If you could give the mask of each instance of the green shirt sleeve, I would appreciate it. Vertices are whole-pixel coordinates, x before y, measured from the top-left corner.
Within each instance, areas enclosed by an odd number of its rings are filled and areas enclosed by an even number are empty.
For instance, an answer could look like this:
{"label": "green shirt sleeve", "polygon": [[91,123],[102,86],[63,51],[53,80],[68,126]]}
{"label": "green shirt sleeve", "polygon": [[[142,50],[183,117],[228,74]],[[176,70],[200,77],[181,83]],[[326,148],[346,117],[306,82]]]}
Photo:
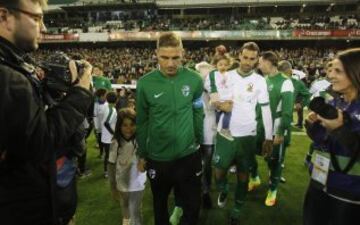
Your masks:
{"label": "green shirt sleeve", "polygon": [[108,91],[112,91],[112,87],[111,82],[109,79],[107,79],[106,84],[106,88]]}
{"label": "green shirt sleeve", "polygon": [[281,118],[279,127],[276,134],[282,136],[284,136],[285,130],[286,130],[291,126],[293,109],[294,103],[294,96],[293,91],[294,93],[294,88],[292,83],[290,80],[286,80],[285,82],[284,80],[283,86],[281,92],[281,103],[282,101],[281,108]]}
{"label": "green shirt sleeve", "polygon": [[138,149],[137,154],[138,154],[140,158],[145,158],[147,154],[147,150],[146,146],[147,146],[148,135],[149,113],[149,109],[145,94],[143,88],[141,79],[137,85],[136,109],[137,114],[136,119],[136,123],[137,129],[136,134],[136,138],[138,145]]}
{"label": "green shirt sleeve", "polygon": [[302,81],[298,81],[299,85],[298,83],[298,94],[301,98],[301,102],[303,106],[308,106],[308,105],[310,101],[311,94],[310,94],[309,90]]}
{"label": "green shirt sleeve", "polygon": [[202,98],[203,88],[203,84],[202,80],[199,75],[198,78],[198,82],[197,87],[194,94],[193,101],[193,118],[194,130],[196,141],[198,144],[202,143],[203,139],[203,122],[204,118],[203,105]]}
{"label": "green shirt sleeve", "polygon": [[209,73],[210,87],[210,93],[216,93],[218,92],[217,89],[215,78],[215,71],[217,70],[214,70]]}

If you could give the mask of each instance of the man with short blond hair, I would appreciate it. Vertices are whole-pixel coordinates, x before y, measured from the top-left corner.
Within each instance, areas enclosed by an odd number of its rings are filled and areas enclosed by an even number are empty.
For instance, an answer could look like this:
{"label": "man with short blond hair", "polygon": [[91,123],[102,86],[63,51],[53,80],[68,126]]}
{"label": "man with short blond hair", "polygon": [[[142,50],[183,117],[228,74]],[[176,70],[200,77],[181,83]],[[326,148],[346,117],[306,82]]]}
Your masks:
{"label": "man with short blond hair", "polygon": [[196,72],[182,66],[183,52],[184,52],[181,38],[174,33],[164,33],[158,38],[156,51],[158,62],[158,69],[154,70],[141,78],[137,84],[137,99],[136,103],[137,115],[137,139],[139,147],[138,152],[140,158],[138,167],[141,172],[146,170],[150,181],[153,198],[155,225],[169,225],[168,204],[168,195],[174,187],[177,191],[177,197],[181,204],[183,211],[180,224],[196,225],[199,215],[201,188],[201,176],[202,172],[201,157],[198,147],[202,140],[203,118],[203,107],[201,98],[203,90],[202,78]]}

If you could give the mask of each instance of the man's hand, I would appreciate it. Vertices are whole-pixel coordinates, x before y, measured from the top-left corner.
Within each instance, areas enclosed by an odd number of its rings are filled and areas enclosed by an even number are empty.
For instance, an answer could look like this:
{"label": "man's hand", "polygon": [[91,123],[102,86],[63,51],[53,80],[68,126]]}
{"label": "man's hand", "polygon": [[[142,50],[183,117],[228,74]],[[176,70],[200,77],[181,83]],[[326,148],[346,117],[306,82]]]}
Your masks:
{"label": "man's hand", "polygon": [[284,141],[284,137],[279,135],[275,135],[274,141],[273,144],[275,145],[279,145],[283,143]]}
{"label": "man's hand", "polygon": [[308,123],[312,124],[318,121],[318,117],[316,113],[314,112],[309,112],[309,113],[306,120]]}
{"label": "man's hand", "polygon": [[142,158],[141,157],[138,161],[137,167],[140,172],[144,173],[146,170],[146,160]]}
{"label": "man's hand", "polygon": [[273,140],[265,140],[262,145],[262,155],[265,157],[270,157],[272,153],[273,147]]}
{"label": "man's hand", "polygon": [[296,103],[295,106],[295,110],[297,111],[301,109],[302,108],[302,104],[300,103]]}
{"label": "man's hand", "polygon": [[218,104],[217,109],[224,112],[230,112],[232,111],[233,103],[232,101],[224,101],[226,102],[222,102]]}
{"label": "man's hand", "polygon": [[317,115],[318,119],[323,127],[327,128],[326,129],[331,131],[336,129],[344,125],[343,113],[342,111],[338,109],[338,117],[335,119],[329,120],[324,118],[319,115]]}
{"label": "man's hand", "polygon": [[69,68],[72,75],[72,82],[75,82],[78,78],[78,83],[75,85],[84,88],[88,90],[90,89],[91,79],[92,65],[88,62],[84,60],[81,60],[81,61],[84,66],[84,70],[83,74],[79,76],[77,68],[75,61],[73,61],[73,60],[69,62]]}

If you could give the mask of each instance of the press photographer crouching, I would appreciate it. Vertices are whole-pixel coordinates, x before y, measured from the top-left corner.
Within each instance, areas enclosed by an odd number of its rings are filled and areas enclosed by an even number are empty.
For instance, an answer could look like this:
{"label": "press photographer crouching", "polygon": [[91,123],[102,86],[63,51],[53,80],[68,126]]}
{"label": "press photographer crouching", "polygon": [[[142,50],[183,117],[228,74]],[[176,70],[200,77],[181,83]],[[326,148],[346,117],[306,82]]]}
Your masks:
{"label": "press photographer crouching", "polygon": [[[75,133],[83,122],[88,109],[92,101],[92,97],[89,91],[91,76],[91,65],[84,61],[82,63],[82,73],[74,61],[69,62],[68,71],[71,81],[66,93],[53,99],[45,92],[42,84],[35,74],[35,68],[24,60],[25,53],[37,50],[41,34],[45,29],[43,22],[43,8],[47,5],[47,0],[0,0],[0,225],[55,225],[59,224],[56,205],[57,181],[56,159],[60,158],[65,155],[69,155],[71,151],[69,147],[76,137]],[[55,102],[48,102],[51,98]]]}
{"label": "press photographer crouching", "polygon": [[311,179],[309,187],[306,194],[304,205],[304,225],[352,225],[359,224],[360,218],[360,104],[360,48],[340,52],[332,62],[331,70],[328,75],[329,80],[332,85],[332,89],[337,95],[326,104],[322,98],[316,98],[311,102],[309,108],[313,111],[309,113],[306,123],[307,132],[309,136],[319,148],[313,154],[311,170]]}

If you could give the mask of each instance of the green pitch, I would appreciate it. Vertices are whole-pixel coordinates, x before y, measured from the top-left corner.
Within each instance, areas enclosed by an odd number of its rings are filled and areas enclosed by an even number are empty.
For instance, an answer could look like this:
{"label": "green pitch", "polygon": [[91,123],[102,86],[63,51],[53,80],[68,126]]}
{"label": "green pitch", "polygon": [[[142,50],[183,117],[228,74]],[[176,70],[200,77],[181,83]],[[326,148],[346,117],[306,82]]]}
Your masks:
{"label": "green pitch", "polygon": [[[273,207],[266,207],[264,203],[267,191],[268,173],[265,163],[260,157],[258,159],[262,184],[260,188],[248,194],[247,201],[243,208],[241,225],[302,225],[302,208],[304,195],[308,184],[309,178],[308,173],[303,163],[310,141],[304,133],[295,132],[293,136],[291,145],[287,151],[283,176],[286,178],[286,183],[279,186],[277,204]],[[98,150],[95,146],[95,140],[92,135],[88,140],[88,166],[92,171],[92,176],[78,180],[79,203],[76,218],[76,225],[117,225],[121,224],[121,212],[119,203],[112,199],[108,182],[103,176],[103,163],[101,159],[97,158],[98,154]],[[233,193],[231,194],[225,209],[219,209],[216,204],[217,198],[217,193],[214,186],[212,192],[212,196],[214,208],[210,210],[202,210],[201,212],[199,225],[220,225],[227,224],[228,212],[233,203]],[[143,211],[144,225],[153,225],[153,219],[152,200],[149,183],[147,186],[143,203]],[[234,174],[229,174],[231,190],[233,190],[235,184],[236,178]],[[169,201],[170,209],[172,211],[173,201],[172,196]]]}

